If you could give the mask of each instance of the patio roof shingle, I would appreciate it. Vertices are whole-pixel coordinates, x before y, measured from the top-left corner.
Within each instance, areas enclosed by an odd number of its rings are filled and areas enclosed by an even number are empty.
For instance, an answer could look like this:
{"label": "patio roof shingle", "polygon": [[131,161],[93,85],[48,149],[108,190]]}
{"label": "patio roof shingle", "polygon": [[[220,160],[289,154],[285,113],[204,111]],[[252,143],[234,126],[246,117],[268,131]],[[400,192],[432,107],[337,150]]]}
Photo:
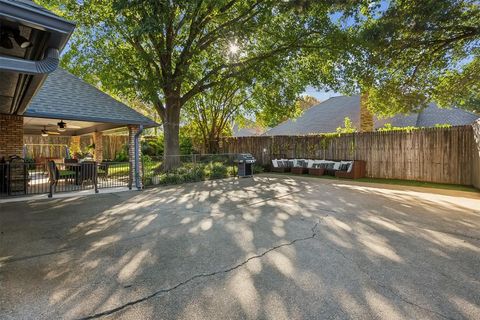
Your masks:
{"label": "patio roof shingle", "polygon": [[23,116],[70,120],[87,121],[117,124],[140,124],[146,127],[151,127],[158,126],[157,123],[115,99],[79,78],[59,67],[56,71],[49,75],[44,84],[32,101]]}

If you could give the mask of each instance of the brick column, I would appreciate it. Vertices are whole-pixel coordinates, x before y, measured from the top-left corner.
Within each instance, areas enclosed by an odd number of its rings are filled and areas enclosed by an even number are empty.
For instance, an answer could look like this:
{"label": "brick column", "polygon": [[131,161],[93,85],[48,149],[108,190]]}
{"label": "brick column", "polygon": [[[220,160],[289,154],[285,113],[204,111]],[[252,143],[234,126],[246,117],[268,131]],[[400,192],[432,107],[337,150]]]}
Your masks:
{"label": "brick column", "polygon": [[[129,188],[135,187],[135,148],[134,150],[135,142],[135,136],[139,130],[139,126],[135,125],[128,126],[129,138],[128,148],[129,156],[130,169],[129,174]],[[140,186],[143,187],[142,182],[142,164],[140,159],[141,153],[140,140],[138,146],[139,162],[139,174]]]}
{"label": "brick column", "polygon": [[94,156],[94,160],[97,162],[102,162],[103,160],[103,133],[101,132],[94,132],[93,135],[93,142],[95,146]]}
{"label": "brick column", "polygon": [[23,151],[23,116],[12,115],[0,114],[0,158],[4,157],[6,158],[10,156],[15,155],[22,157]]}
{"label": "brick column", "polygon": [[75,157],[75,154],[80,153],[81,149],[81,146],[80,141],[81,137],[79,136],[72,136],[70,142],[70,151],[73,157]]}

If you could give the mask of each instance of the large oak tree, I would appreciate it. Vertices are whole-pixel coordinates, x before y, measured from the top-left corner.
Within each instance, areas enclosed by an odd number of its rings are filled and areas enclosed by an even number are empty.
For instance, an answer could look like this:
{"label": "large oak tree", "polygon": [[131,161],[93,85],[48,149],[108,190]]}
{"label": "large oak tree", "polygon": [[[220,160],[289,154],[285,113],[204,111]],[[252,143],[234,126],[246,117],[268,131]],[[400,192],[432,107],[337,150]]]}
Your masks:
{"label": "large oak tree", "polygon": [[143,100],[152,105],[162,120],[165,137],[165,156],[164,167],[168,170],[178,164],[179,145],[179,128],[181,111],[187,102],[202,92],[221,85],[228,79],[255,79],[256,75],[282,69],[283,65],[290,63],[296,58],[302,48],[313,47],[320,52],[329,52],[338,46],[336,35],[339,31],[331,22],[329,15],[333,2],[315,5],[308,15],[298,8],[297,1],[259,0],[87,0],[42,0],[41,3],[61,15],[76,22],[77,28],[64,59],[66,66],[87,80],[127,98]]}

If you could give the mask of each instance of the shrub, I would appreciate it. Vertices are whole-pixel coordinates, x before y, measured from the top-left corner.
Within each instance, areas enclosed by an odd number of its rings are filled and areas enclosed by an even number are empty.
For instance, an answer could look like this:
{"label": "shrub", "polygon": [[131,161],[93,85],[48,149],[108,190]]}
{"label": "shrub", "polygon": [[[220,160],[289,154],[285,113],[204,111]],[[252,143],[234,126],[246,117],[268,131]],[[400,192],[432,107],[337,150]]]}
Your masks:
{"label": "shrub", "polygon": [[205,166],[201,165],[196,165],[198,166],[194,166],[187,171],[183,176],[185,182],[196,182],[205,180]]}
{"label": "shrub", "polygon": [[124,146],[121,151],[117,154],[116,155],[114,161],[117,162],[124,162],[128,161],[128,153],[127,146]]}
{"label": "shrub", "polygon": [[161,174],[160,173],[159,180],[160,184],[179,184],[183,182],[185,182],[184,181],[182,176],[172,172],[167,173]]}
{"label": "shrub", "polygon": [[[191,163],[187,163],[169,172],[159,172],[156,170],[149,170],[150,174],[147,174],[145,181],[146,184],[161,184],[165,185],[170,184],[178,184],[188,182],[196,182],[203,181],[207,179],[219,179],[228,177],[236,174],[236,168],[230,165],[226,165],[221,162],[212,162],[207,164],[197,163],[198,164]],[[154,166],[158,164],[152,162]]]}
{"label": "shrub", "polygon": [[206,176],[210,179],[218,179],[225,178],[228,176],[228,172],[227,168],[223,163],[219,162],[211,162],[213,163],[209,163],[206,167]]}
{"label": "shrub", "polygon": [[263,166],[254,164],[253,167],[253,173],[256,174],[263,173],[265,170]]}
{"label": "shrub", "polygon": [[141,143],[142,154],[148,155],[153,157],[157,157],[162,156],[164,151],[164,147],[163,136],[158,136],[156,137],[146,137]]}

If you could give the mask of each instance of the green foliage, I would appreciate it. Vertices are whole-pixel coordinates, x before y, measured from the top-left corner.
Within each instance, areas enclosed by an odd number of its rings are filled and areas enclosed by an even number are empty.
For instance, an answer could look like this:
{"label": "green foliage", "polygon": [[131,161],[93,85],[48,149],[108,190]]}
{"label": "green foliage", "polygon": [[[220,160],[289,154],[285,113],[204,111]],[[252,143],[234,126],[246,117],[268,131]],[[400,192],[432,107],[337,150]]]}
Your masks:
{"label": "green foliage", "polygon": [[[158,136],[150,137],[146,137],[142,142],[141,146],[142,154],[150,156],[156,158],[163,156],[164,150],[164,138],[163,134]],[[193,153],[197,153],[193,145],[191,132],[187,128],[181,129],[179,138],[180,140],[180,155],[189,155]]]}
{"label": "green foliage", "polygon": [[[368,107],[375,115],[392,116],[399,113],[406,113],[421,111],[430,102],[435,102],[441,107],[459,107],[476,112],[480,112],[480,27],[480,7],[477,0],[397,0],[385,1],[381,0],[365,1],[336,1],[336,23],[343,32],[337,32],[337,42],[331,46],[339,50],[336,54],[311,50],[302,50],[303,55],[299,62],[303,71],[302,76],[308,78],[311,85],[321,88],[328,88],[346,94],[368,94]],[[302,6],[307,14],[314,14],[314,7],[324,1],[301,0]]]}
{"label": "green foliage", "polygon": [[450,124],[435,124],[434,127],[437,128],[450,128],[453,126]]}
{"label": "green foliage", "polygon": [[347,78],[354,79],[358,89],[368,94],[368,107],[377,114],[388,115],[418,111],[426,106],[428,102],[435,101],[442,107],[457,106],[472,110],[478,110],[480,75],[480,49],[479,45],[480,35],[480,7],[477,0],[462,0],[458,1],[446,0],[394,0],[389,2],[373,1],[369,7],[350,11],[349,15],[356,18],[355,23],[349,27],[357,43],[345,60],[338,60],[337,64],[343,64],[342,72],[336,73],[343,80],[350,84]]}
{"label": "green foliage", "polygon": [[[199,163],[195,164],[191,163],[186,163],[168,172],[157,172],[149,170],[145,177],[153,184],[178,184],[182,183],[204,181],[204,180],[221,179],[226,178],[235,174],[235,170],[233,170],[231,165],[226,164],[222,162],[212,162],[208,163]],[[154,167],[150,163],[149,168]],[[155,167],[159,167],[158,163]]]}
{"label": "green foliage", "polygon": [[253,173],[255,174],[259,174],[264,172],[265,170],[266,169],[262,166],[257,164],[254,164],[253,167]]}
{"label": "green foliage", "polygon": [[345,117],[344,120],[344,126],[342,127],[337,127],[336,132],[338,134],[340,134],[353,133],[357,131],[355,127],[354,127],[350,118],[349,117]]}
{"label": "green foliage", "polygon": [[[415,130],[423,129],[426,127],[417,127],[413,126],[399,127],[394,126],[393,127],[391,123],[386,123],[383,127],[378,129],[377,131],[381,132],[400,131],[411,132]],[[435,124],[434,127],[437,128],[449,128],[453,126],[449,124],[448,124]]]}
{"label": "green foliage", "polygon": [[186,128],[181,128],[179,137],[180,143],[179,141],[180,149],[180,154],[183,155],[188,155],[198,153],[195,149],[193,143],[193,138],[190,131],[189,132],[188,127]]}
{"label": "green foliage", "polygon": [[312,107],[313,106],[317,105],[321,102],[319,100],[312,96],[306,95],[298,98],[296,102],[295,102],[299,109],[300,109],[303,111],[304,111]]}
{"label": "green foliage", "polygon": [[252,105],[249,101],[250,94],[247,91],[246,84],[240,81],[231,80],[225,82],[223,86],[210,89],[194,97],[190,102],[186,104],[184,115],[185,120],[188,121],[186,127],[194,145],[203,153],[210,154],[219,153],[219,139],[223,136],[231,135],[232,131],[231,124],[237,119],[250,112]]}
{"label": "green foliage", "polygon": [[343,31],[332,23],[329,15],[337,9],[335,5],[322,2],[309,7],[309,14],[299,9],[295,1],[257,0],[230,1],[226,0],[209,0],[203,1],[123,0],[86,1],[70,0],[38,0],[40,4],[60,15],[75,22],[78,26],[69,43],[69,49],[63,56],[62,65],[75,74],[106,91],[127,100],[147,105],[147,109],[156,111],[164,124],[164,129],[172,138],[167,140],[165,150],[178,154],[178,127],[185,105],[202,92],[222,86],[231,79],[241,81],[244,88],[250,88],[255,105],[266,112],[257,112],[266,124],[271,125],[281,120],[274,118],[288,108],[295,109],[292,103],[308,82],[296,60],[300,58],[303,48],[309,47],[321,56],[334,60],[343,42],[339,35]]}
{"label": "green foliage", "polygon": [[142,140],[141,145],[142,154],[151,156],[156,157],[162,156],[163,155],[164,147],[163,135],[159,135],[161,136],[147,137],[146,137]]}
{"label": "green foliage", "polygon": [[[273,86],[266,87],[262,85],[258,87],[254,98],[254,102],[260,105],[257,109],[256,117],[260,125],[267,127],[274,127],[287,120],[295,118],[301,115],[307,109],[319,103],[317,99],[311,96],[300,96],[298,95],[304,88],[302,80],[297,73],[292,72],[290,73],[285,71],[280,83],[278,83]],[[296,79],[287,78],[292,77]]]}
{"label": "green foliage", "polygon": [[446,107],[457,106],[480,114],[480,57],[477,56],[469,63],[456,70],[450,70],[438,78],[432,95],[434,100],[442,107]]}
{"label": "green foliage", "polygon": [[205,172],[206,176],[210,179],[217,179],[224,178],[226,177],[228,172],[226,167],[223,163],[219,162],[212,162],[205,166]]}
{"label": "green foliage", "polygon": [[124,145],[119,153],[115,155],[115,157],[114,161],[117,162],[124,162],[128,161],[129,157],[128,150],[128,145]]}
{"label": "green foliage", "polygon": [[145,154],[142,154],[141,157],[140,162],[141,160],[142,165],[148,168],[152,167],[154,164],[154,162],[150,156]]}

